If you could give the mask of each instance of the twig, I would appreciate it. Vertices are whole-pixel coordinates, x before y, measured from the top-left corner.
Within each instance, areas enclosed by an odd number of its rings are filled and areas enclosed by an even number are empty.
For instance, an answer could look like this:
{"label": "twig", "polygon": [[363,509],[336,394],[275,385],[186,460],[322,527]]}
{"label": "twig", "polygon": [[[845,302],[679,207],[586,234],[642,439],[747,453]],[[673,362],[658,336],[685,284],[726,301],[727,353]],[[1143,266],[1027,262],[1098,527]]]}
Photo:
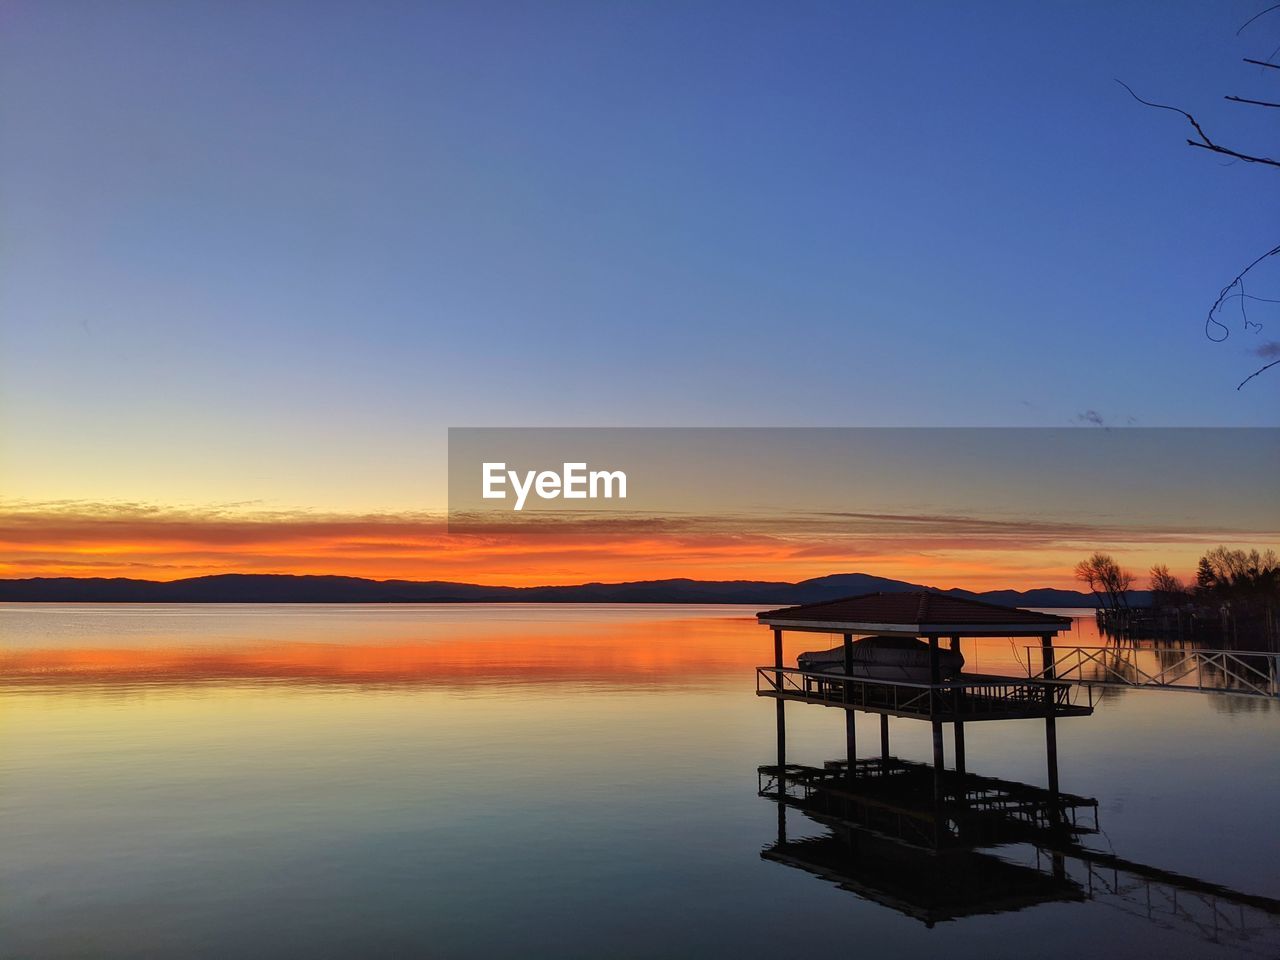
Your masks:
{"label": "twig", "polygon": [[1278,3],[1266,8],[1247,20],[1237,31],[1237,37],[1253,22],[1265,15],[1280,8],[1280,3]]}
{"label": "twig", "polygon": [[1188,139],[1187,143],[1192,146],[1208,150],[1248,162],[1280,167],[1280,161],[1269,158],[1252,156],[1218,145],[1209,138],[1194,116],[1180,108],[1148,101],[1137,95],[1126,83],[1118,79],[1116,81],[1138,102],[1149,107],[1167,110],[1181,115],[1188,120],[1200,138],[1200,142]]}
{"label": "twig", "polygon": [[[1243,287],[1243,281],[1246,275],[1255,267],[1264,260],[1270,257],[1280,255],[1280,246],[1276,246],[1263,254],[1249,264],[1228,284],[1221,291],[1218,297],[1210,308],[1206,317],[1205,326],[1205,336],[1213,342],[1222,342],[1228,339],[1230,333],[1229,328],[1216,319],[1215,314],[1231,293],[1238,286]],[[1227,332],[1226,336],[1219,338],[1212,336],[1209,331],[1211,323]]]}
{"label": "twig", "polygon": [[1178,113],[1187,119],[1196,131],[1205,145],[1212,145],[1212,141],[1207,136],[1199,124],[1191,114],[1179,108],[1148,101],[1137,95],[1129,85],[1116,78],[1116,82],[1126,89],[1133,99],[1144,105],[1155,108],[1162,109]]}
{"label": "twig", "polygon": [[[1235,288],[1240,287],[1241,307],[1243,313],[1245,300],[1248,296],[1244,291],[1244,278],[1253,268],[1269,257],[1280,255],[1280,245],[1263,254],[1250,263],[1228,284],[1224,287],[1206,315],[1204,330],[1206,337],[1214,342],[1222,342],[1230,337],[1230,329],[1216,318],[1216,314]],[[1280,161],[1269,158],[1252,156],[1218,145],[1210,139],[1193,115],[1180,108],[1148,101],[1138,96],[1126,83],[1116,80],[1138,102],[1149,107],[1168,110],[1182,115],[1192,126],[1200,140],[1187,139],[1188,145],[1228,156],[1242,161],[1280,167]],[[1279,359],[1264,365],[1238,384],[1237,390],[1262,373],[1280,363]],[[1248,100],[1228,95],[1227,100],[1279,108],[1280,104]],[[1245,62],[1280,70],[1280,65],[1245,58]],[[1280,4],[1275,4],[1250,19],[1244,27],[1264,14],[1280,8]],[[1211,334],[1211,324],[1224,330],[1224,337],[1218,338]]]}
{"label": "twig", "polygon": [[1273,63],[1249,58],[1242,58],[1244,62],[1266,68],[1275,69],[1280,69],[1280,64]]}
{"label": "twig", "polygon": [[1244,293],[1232,294],[1225,298],[1224,301],[1234,299],[1238,297],[1254,301],[1269,303],[1280,303],[1280,299],[1259,297],[1255,295]]}
{"label": "twig", "polygon": [[1280,161],[1274,159],[1243,154],[1232,149],[1220,146],[1211,142],[1201,143],[1188,139],[1187,144],[1194,147],[1229,156],[1242,161],[1280,167]]}
{"label": "twig", "polygon": [[1263,366],[1244,379],[1237,387],[1238,392],[1244,385],[1270,368],[1280,364],[1280,358]]}
{"label": "twig", "polygon": [[1276,108],[1280,108],[1280,103],[1249,99],[1231,95],[1227,95],[1223,99],[1238,103]]}

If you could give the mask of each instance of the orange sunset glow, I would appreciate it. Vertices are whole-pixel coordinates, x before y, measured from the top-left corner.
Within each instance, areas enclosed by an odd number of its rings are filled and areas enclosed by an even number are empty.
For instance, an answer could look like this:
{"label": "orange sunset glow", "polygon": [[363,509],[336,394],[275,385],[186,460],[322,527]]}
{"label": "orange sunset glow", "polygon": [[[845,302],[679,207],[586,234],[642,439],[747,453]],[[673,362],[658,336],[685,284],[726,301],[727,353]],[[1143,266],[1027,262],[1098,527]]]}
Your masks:
{"label": "orange sunset glow", "polygon": [[[657,630],[651,618],[618,619],[603,633],[597,620],[570,612],[563,617],[541,621],[524,616],[518,604],[496,605],[493,619],[405,607],[393,612],[371,607],[344,608],[365,626],[359,637],[327,618],[301,613],[289,618],[207,617],[187,621],[188,639],[197,635],[199,643],[174,644],[162,627],[92,646],[80,635],[32,646],[20,638],[0,653],[0,671],[9,683],[66,686],[109,684],[187,684],[274,681],[307,686],[348,684],[458,687],[584,683],[624,688],[722,681],[735,683],[767,653],[768,640],[748,614],[727,606],[721,615],[685,615],[680,607],[667,607]],[[966,655],[990,669],[1013,670],[1017,665],[1015,648],[999,645],[982,650],[966,640]],[[824,643],[812,637],[794,633],[785,638],[787,656]],[[511,631],[508,616],[520,617],[520,630]],[[1093,636],[1093,623],[1082,621],[1088,636]]]}
{"label": "orange sunset glow", "polygon": [[672,577],[795,581],[840,572],[857,571],[944,587],[997,588],[1072,587],[1072,566],[1092,549],[1108,549],[1139,572],[1159,561],[1189,573],[1202,550],[1238,533],[1233,531],[1128,529],[1110,525],[996,521],[979,518],[870,516],[839,522],[787,518],[709,519],[627,524],[605,536],[588,529],[522,535],[503,530],[450,533],[442,517],[418,514],[334,514],[252,511],[233,508],[175,509],[151,506],[64,503],[11,505],[0,533],[0,569],[6,577],[121,577],[162,580],[226,573],[345,575],[379,579],[443,580],[517,586],[662,579]]}

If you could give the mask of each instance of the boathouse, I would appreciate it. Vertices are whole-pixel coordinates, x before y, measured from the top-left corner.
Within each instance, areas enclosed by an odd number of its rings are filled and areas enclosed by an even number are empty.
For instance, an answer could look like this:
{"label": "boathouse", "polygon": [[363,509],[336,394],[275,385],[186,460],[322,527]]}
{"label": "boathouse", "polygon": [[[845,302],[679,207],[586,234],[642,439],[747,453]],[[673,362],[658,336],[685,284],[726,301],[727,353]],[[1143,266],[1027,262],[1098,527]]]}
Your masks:
{"label": "boathouse", "polygon": [[[1036,718],[1044,719],[1050,790],[1057,791],[1056,718],[1091,714],[1093,705],[1072,703],[1070,683],[1052,678],[1053,638],[1072,626],[1069,618],[926,591],[876,593],[761,612],[757,621],[773,630],[774,664],[757,668],[757,695],[776,699],[780,767],[785,763],[785,701],[797,701],[844,710],[849,769],[856,769],[856,711],[880,715],[881,757],[889,757],[889,716],[929,721],[933,728],[933,763],[936,771],[944,769],[943,724],[953,724],[956,772],[965,773],[964,724],[971,722]],[[967,673],[944,679],[940,644],[945,641],[958,653],[961,638],[1039,638],[1046,677],[1034,679]],[[928,646],[928,679],[924,682],[855,675],[855,641],[870,636],[922,639]],[[784,664],[783,631],[795,631],[839,636],[843,639],[844,672],[806,670]]]}

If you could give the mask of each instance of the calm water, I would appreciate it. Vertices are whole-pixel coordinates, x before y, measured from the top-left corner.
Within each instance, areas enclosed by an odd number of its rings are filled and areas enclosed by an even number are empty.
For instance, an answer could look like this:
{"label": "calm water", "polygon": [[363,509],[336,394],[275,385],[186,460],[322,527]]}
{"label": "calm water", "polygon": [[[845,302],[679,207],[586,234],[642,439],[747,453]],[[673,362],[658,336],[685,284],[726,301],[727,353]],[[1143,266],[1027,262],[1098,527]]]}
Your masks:
{"label": "calm water", "polygon": [[[570,956],[789,955],[832,950],[905,957],[1075,957],[1091,955],[1280,956],[1275,916],[1190,890],[1206,883],[1279,899],[1280,709],[1260,700],[1177,692],[1127,691],[1110,694],[1092,717],[1058,721],[1061,789],[1098,800],[1099,833],[1083,838],[1088,846],[1146,868],[1182,875],[1172,886],[1066,861],[1066,874],[1086,897],[926,924],[878,897],[874,878],[860,892],[760,856],[778,837],[777,805],[758,795],[757,767],[775,760],[774,703],[754,696],[754,665],[770,661],[771,639],[744,608],[667,606],[0,606],[0,955],[7,957],[494,955]],[[1016,721],[967,725],[968,772],[1044,786],[1044,725]],[[840,713],[794,703],[787,707],[789,761],[818,765],[843,754]],[[1021,674],[1022,640],[966,643],[969,670]],[[893,753],[909,760],[930,757],[928,724],[903,720],[892,722]],[[828,834],[825,826],[792,809],[786,817],[787,839]],[[990,852],[1034,868],[1037,850],[1022,843]],[[1075,642],[1095,642],[1088,620],[1078,623]],[[867,717],[865,749],[879,748]]]}

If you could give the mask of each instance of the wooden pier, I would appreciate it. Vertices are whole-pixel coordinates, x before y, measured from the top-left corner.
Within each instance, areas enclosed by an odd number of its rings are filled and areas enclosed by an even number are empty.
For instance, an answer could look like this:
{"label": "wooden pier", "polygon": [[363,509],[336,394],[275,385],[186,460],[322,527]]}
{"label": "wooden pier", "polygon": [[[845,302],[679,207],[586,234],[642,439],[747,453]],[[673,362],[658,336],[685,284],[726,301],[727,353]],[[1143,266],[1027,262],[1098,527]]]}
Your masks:
{"label": "wooden pier", "polygon": [[[1096,900],[1128,914],[1211,941],[1246,948],[1280,949],[1280,902],[1088,849],[1081,841],[1098,830],[1097,801],[1059,790],[1056,724],[1058,718],[1089,715],[1093,708],[1091,683],[1177,687],[1200,669],[1203,686],[1211,674],[1253,695],[1274,695],[1278,663],[1240,651],[1187,651],[1161,659],[1157,670],[1078,647],[1054,649],[1054,637],[1071,626],[1069,619],[930,593],[872,595],[760,613],[757,619],[773,631],[774,664],[756,668],[757,695],[776,701],[778,761],[758,768],[758,794],[777,803],[777,839],[760,852],[763,859],[805,871],[928,924],[1056,902]],[[965,770],[965,726],[972,721],[1043,719],[1048,787],[972,775]],[[961,637],[1024,637],[1037,639],[1040,664],[1027,679],[962,673],[944,677],[939,644],[946,639],[957,650]],[[787,762],[785,708],[788,701],[839,709],[845,718],[846,756],[817,767]],[[925,637],[929,646],[928,677],[922,681],[859,675],[853,652],[855,636]],[[844,649],[843,672],[797,669],[784,663],[783,631],[799,631],[840,636]],[[932,764],[890,756],[889,717],[926,721],[933,729]],[[879,756],[858,757],[856,714],[879,715]],[[789,837],[787,811],[799,812],[828,831],[824,836]],[[944,765],[943,725],[954,727],[954,768]],[[1029,850],[1032,859],[1015,863],[1010,852]]]}
{"label": "wooden pier", "polygon": [[1089,715],[1093,705],[1072,703],[1073,683],[1063,680],[1021,679],[995,675],[966,674],[964,679],[933,684],[851,677],[788,668],[758,667],[757,672],[757,695],[885,715],[950,723]]}
{"label": "wooden pier", "polygon": [[1029,663],[1028,671],[1032,679],[1048,676],[1089,687],[1138,687],[1272,698],[1280,698],[1280,652],[1213,649],[1141,644],[1135,640],[1099,646],[1054,647],[1052,660],[1038,670]]}

